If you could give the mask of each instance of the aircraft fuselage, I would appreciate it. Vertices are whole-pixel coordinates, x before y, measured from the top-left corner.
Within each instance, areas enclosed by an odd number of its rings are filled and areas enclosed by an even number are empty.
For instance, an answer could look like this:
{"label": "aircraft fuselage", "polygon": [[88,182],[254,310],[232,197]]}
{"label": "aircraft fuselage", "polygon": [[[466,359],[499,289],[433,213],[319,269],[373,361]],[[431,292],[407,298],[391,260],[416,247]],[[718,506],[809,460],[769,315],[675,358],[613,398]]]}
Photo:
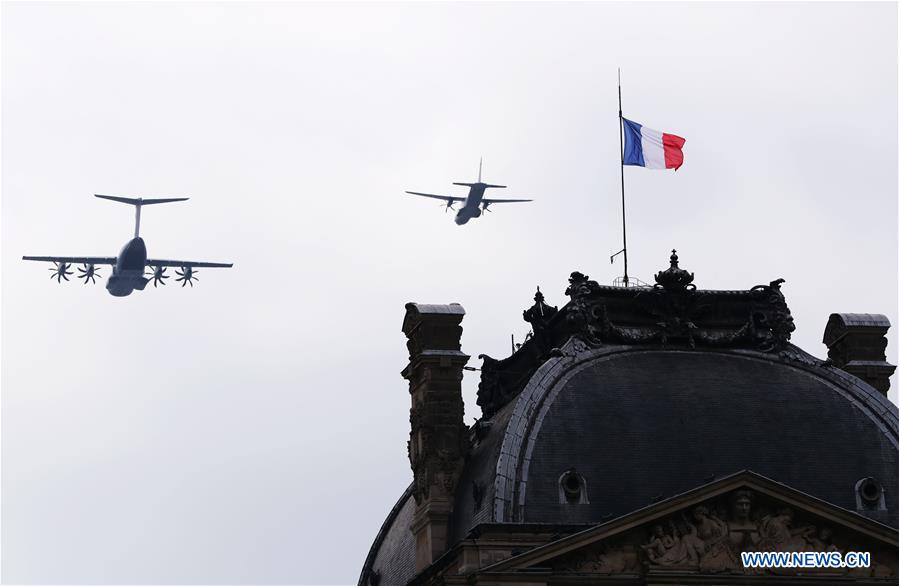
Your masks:
{"label": "aircraft fuselage", "polygon": [[457,212],[454,220],[457,225],[463,225],[473,218],[477,218],[482,214],[481,205],[487,184],[481,183],[470,184],[470,190],[468,195],[465,200],[463,205]]}
{"label": "aircraft fuselage", "polygon": [[119,297],[129,296],[134,290],[143,290],[150,279],[143,277],[147,258],[146,246],[142,238],[136,237],[125,244],[118,256],[111,275],[107,281],[106,288],[111,295]]}

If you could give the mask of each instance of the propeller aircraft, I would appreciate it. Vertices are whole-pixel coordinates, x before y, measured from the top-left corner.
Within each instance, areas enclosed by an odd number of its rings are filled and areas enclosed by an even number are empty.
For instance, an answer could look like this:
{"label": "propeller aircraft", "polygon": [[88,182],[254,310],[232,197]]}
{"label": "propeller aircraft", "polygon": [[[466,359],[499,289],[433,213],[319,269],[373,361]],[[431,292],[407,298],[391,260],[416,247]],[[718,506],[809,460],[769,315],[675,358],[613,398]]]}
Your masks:
{"label": "propeller aircraft", "polygon": [[73,272],[69,270],[72,264],[81,264],[77,278],[85,280],[83,284],[96,283],[95,279],[101,276],[98,270],[98,265],[110,265],[112,273],[107,280],[106,288],[111,295],[119,297],[128,296],[135,290],[143,290],[151,279],[155,288],[158,284],[164,285],[169,276],[165,274],[168,267],[176,267],[176,282],[181,282],[182,287],[189,285],[193,287],[198,268],[230,268],[234,263],[220,263],[156,259],[147,258],[146,246],[139,234],[141,213],[141,206],[148,205],[184,201],[190,198],[160,198],[154,199],[132,198],[95,194],[95,197],[132,205],[136,209],[134,237],[127,242],[116,257],[23,256],[23,260],[50,262],[54,263],[50,277],[60,283],[64,280],[68,281]]}
{"label": "propeller aircraft", "polygon": [[469,192],[466,197],[446,196],[410,191],[406,191],[407,194],[436,199],[446,202],[444,207],[445,211],[456,210],[451,206],[458,202],[464,202],[462,206],[457,212],[454,220],[457,225],[463,225],[473,218],[481,217],[482,212],[491,211],[488,206],[498,203],[508,203],[529,202],[534,200],[528,199],[492,199],[484,198],[484,194],[487,188],[506,188],[506,186],[483,183],[481,178],[482,172],[482,158],[479,164],[478,181],[474,183],[455,182],[452,184],[469,187]]}

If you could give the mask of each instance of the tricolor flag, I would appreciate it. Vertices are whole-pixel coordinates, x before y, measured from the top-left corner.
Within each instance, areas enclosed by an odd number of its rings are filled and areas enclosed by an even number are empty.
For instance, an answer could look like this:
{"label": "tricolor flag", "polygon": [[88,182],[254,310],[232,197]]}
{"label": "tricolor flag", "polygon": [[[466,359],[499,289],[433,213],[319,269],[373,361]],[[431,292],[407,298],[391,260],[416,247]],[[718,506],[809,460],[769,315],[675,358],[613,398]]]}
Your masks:
{"label": "tricolor flag", "polygon": [[624,130],[624,165],[639,166],[654,169],[667,169],[672,168],[676,170],[683,164],[683,153],[682,148],[685,143],[685,139],[678,136],[653,130],[627,119],[622,118]]}

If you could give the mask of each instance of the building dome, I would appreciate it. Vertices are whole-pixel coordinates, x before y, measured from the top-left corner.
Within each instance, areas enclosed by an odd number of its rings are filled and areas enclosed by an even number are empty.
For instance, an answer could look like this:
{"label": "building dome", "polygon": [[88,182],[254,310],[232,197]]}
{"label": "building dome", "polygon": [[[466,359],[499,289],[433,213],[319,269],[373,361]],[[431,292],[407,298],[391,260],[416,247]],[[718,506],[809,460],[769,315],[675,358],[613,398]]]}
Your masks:
{"label": "building dome", "polygon": [[[829,361],[817,359],[788,342],[794,325],[781,290],[783,280],[741,291],[701,291],[692,286],[693,275],[680,268],[673,254],[670,268],[657,274],[655,288],[604,287],[575,272],[565,293],[572,298],[561,310],[548,306],[538,289],[534,306],[523,313],[534,333],[512,356],[498,361],[484,355],[478,398],[484,416],[471,427],[452,486],[444,552],[489,527],[517,528],[532,536],[550,526],[557,537],[608,522],[746,470],[899,531],[899,412],[881,391]],[[415,558],[413,485],[398,502],[375,541],[359,583],[407,583],[423,570]],[[524,539],[518,553],[535,547]],[[878,371],[891,368],[881,357]],[[479,560],[480,567],[503,558]]]}
{"label": "building dome", "polygon": [[[479,522],[563,523],[596,524],[741,470],[751,470],[850,510],[856,507],[856,483],[866,477],[876,478],[884,488],[888,513],[883,520],[899,528],[899,416],[882,394],[791,347],[780,356],[745,350],[684,350],[620,346],[604,346],[550,359],[533,375],[522,393],[496,416],[497,426],[482,452],[477,445],[462,479],[490,486],[490,501],[478,507],[468,492],[459,492],[453,536],[460,539]],[[562,482],[569,471],[577,481]]]}

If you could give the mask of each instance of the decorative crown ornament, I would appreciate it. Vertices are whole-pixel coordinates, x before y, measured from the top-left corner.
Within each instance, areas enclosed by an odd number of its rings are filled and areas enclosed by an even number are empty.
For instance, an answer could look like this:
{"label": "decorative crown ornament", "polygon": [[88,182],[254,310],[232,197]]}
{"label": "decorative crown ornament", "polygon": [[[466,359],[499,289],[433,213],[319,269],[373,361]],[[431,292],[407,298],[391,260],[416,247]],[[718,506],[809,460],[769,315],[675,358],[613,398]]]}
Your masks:
{"label": "decorative crown ornament", "polygon": [[534,299],[535,302],[533,306],[523,312],[524,321],[533,324],[542,324],[558,312],[558,308],[546,304],[544,296],[538,286]]}
{"label": "decorative crown ornament", "polygon": [[678,264],[678,257],[674,248],[670,257],[670,267],[664,271],[661,271],[655,275],[656,288],[663,288],[667,291],[676,291],[695,290],[696,286],[692,284],[694,278],[694,274],[680,268]]}

